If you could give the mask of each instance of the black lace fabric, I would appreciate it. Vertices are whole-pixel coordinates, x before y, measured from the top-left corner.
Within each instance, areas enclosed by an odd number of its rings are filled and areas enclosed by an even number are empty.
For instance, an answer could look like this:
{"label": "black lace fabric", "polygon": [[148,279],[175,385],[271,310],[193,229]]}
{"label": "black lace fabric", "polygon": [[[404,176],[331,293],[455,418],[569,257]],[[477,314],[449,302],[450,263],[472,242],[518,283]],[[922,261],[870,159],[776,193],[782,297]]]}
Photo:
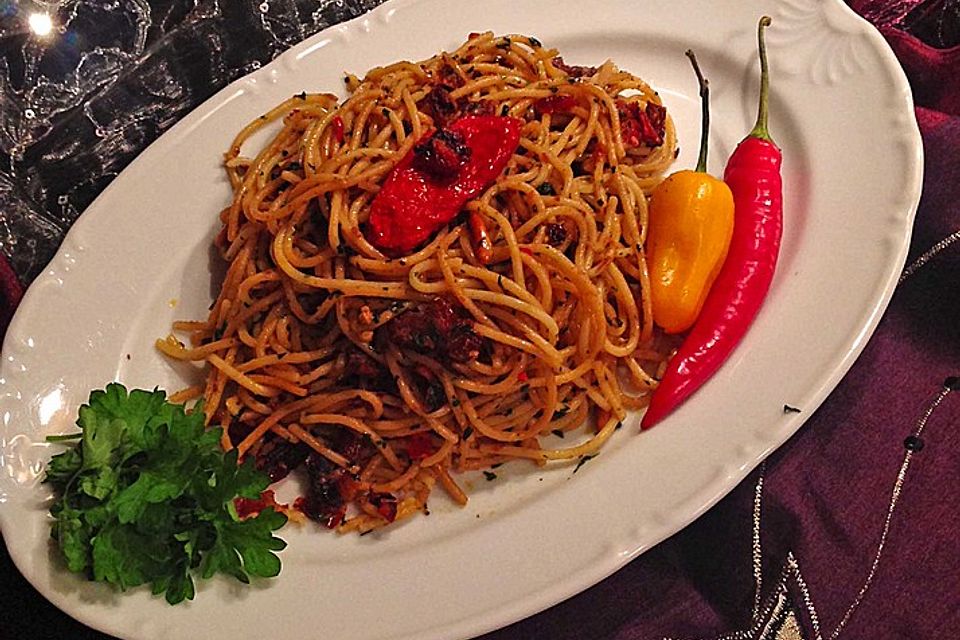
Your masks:
{"label": "black lace fabric", "polygon": [[920,3],[910,11],[900,23],[903,29],[914,35],[931,46],[938,49],[950,49],[960,46],[960,0],[933,0]]}
{"label": "black lace fabric", "polygon": [[60,1],[0,0],[0,250],[7,256],[19,277],[28,284],[54,255],[67,230],[90,203],[134,157],[175,122],[228,83],[262,66],[286,49],[323,28],[363,14],[382,0],[64,0]]}

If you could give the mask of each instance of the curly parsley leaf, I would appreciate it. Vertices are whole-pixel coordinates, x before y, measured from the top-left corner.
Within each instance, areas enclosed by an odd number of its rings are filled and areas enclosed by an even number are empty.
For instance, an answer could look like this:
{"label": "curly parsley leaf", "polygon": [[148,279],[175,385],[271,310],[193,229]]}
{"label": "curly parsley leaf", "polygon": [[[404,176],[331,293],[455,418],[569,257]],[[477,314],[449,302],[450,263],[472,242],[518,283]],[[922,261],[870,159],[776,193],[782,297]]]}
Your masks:
{"label": "curly parsley leaf", "polygon": [[83,465],[83,460],[78,447],[74,447],[52,458],[46,469],[46,481],[52,484],[57,485],[64,486],[79,472]]}
{"label": "curly parsley leaf", "polygon": [[216,541],[201,565],[201,573],[205,578],[219,571],[233,575],[243,582],[248,582],[247,575],[259,577],[275,577],[280,571],[280,559],[272,552],[281,550],[286,546],[285,542],[271,534],[284,523],[286,518],[269,507],[261,512],[259,518],[240,521],[217,521],[216,526]]}
{"label": "curly parsley leaf", "polygon": [[[70,570],[124,589],[146,584],[172,604],[195,597],[194,571],[205,579],[222,572],[248,584],[250,577],[274,577],[280,572],[280,558],[276,555],[286,544],[272,533],[286,524],[286,516],[271,509],[241,521],[232,503],[236,497],[256,498],[269,484],[269,477],[255,469],[251,460],[239,465],[235,451],[224,453],[219,446],[220,429],[205,430],[202,411],[186,412],[182,405],[169,404],[163,391],[128,390],[115,383],[91,394],[88,402],[79,411],[80,442],[51,459],[44,481],[52,485],[59,497],[49,511],[54,519],[51,532]],[[51,441],[73,440],[71,436],[54,436]]]}

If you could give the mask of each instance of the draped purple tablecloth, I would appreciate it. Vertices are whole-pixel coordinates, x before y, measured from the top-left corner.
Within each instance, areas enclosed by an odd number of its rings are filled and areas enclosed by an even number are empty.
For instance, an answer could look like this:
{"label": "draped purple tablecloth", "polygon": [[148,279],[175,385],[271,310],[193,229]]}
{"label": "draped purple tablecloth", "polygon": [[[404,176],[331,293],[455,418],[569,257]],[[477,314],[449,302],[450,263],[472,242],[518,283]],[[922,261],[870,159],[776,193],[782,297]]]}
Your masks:
{"label": "draped purple tablecloth", "polygon": [[[860,639],[960,639],[960,393],[960,323],[960,85],[960,4],[955,0],[873,1],[849,0],[849,4],[877,26],[895,51],[911,81],[925,148],[926,175],[907,265],[885,316],[855,365],[803,429],[727,497],[696,522],[591,589],[540,614],[483,637],[487,640],[542,639],[644,640],[657,638]],[[79,212],[124,164],[178,116],[230,79],[276,54],[283,42],[263,42],[236,49],[229,69],[170,110],[168,121],[156,120],[115,156],[115,165],[105,166],[66,194],[44,193],[42,198],[18,198],[43,171],[31,171],[30,149],[10,149],[8,129],[2,131],[10,171],[0,168],[0,204],[4,204],[7,236],[1,245],[11,264],[0,259],[1,323],[5,328],[26,283],[42,266],[36,247],[47,227],[17,224],[16,210],[29,217],[31,208]],[[0,638],[105,638],[68,618],[43,600],[18,574],[4,551],[0,557]],[[377,3],[338,1],[311,15],[314,24],[286,34],[292,42],[327,24],[360,14]],[[229,27],[232,10],[215,3],[161,3],[168,21],[181,9],[180,22],[218,20]],[[11,34],[0,21],[0,54],[10,56]],[[9,84],[0,85],[0,107],[15,108]],[[285,26],[276,22],[271,38]]]}

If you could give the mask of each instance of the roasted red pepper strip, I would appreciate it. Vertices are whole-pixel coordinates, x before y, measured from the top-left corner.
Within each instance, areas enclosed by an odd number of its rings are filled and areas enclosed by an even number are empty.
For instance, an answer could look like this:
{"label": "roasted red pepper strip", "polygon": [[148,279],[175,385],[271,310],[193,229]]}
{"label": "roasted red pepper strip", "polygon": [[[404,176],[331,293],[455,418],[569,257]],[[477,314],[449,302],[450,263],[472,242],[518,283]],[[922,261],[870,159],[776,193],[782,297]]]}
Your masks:
{"label": "roasted red pepper strip", "polygon": [[[515,118],[485,115],[468,115],[455,120],[446,128],[446,132],[458,136],[470,151],[453,177],[435,177],[416,165],[414,150],[407,154],[390,173],[372,204],[369,220],[372,243],[387,254],[396,255],[409,253],[427,240],[438,230],[453,219],[468,200],[480,194],[503,170],[519,143],[522,121]],[[418,145],[428,141],[436,132],[431,131],[419,141]]]}
{"label": "roasted red pepper strip", "polygon": [[728,162],[724,177],[734,196],[735,220],[733,236],[724,266],[714,283],[697,321],[670,362],[641,423],[642,428],[650,428],[670,413],[712,376],[738,344],[752,323],[770,287],[778,257],[782,230],[782,183],[780,171],[782,154],[768,133],[768,69],[763,31],[772,22],[768,16],[759,22],[758,35],[761,66],[761,86],[758,119],[754,128],[735,150]]}

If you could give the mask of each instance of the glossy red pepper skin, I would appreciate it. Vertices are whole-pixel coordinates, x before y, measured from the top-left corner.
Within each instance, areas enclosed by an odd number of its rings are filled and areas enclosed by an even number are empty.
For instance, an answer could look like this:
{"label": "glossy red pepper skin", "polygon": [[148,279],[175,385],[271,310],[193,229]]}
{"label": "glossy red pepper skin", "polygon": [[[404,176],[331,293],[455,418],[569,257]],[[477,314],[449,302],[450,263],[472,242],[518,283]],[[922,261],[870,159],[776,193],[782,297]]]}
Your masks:
{"label": "glossy red pepper skin", "polygon": [[778,147],[771,142],[753,137],[748,137],[741,142],[728,162],[724,177],[734,196],[735,214],[734,232],[725,262],[706,299],[699,318],[670,362],[641,422],[642,429],[650,428],[670,413],[712,376],[739,343],[753,321],[770,287],[778,257],[782,231],[782,181],[780,172],[782,155]]}
{"label": "glossy red pepper skin", "polygon": [[782,179],[781,175],[782,153],[770,137],[767,126],[768,76],[766,53],[763,34],[772,21],[765,15],[759,22],[758,37],[761,66],[760,106],[756,126],[738,146],[728,161],[724,178],[734,197],[734,232],[725,262],[705,301],[698,319],[669,363],[641,422],[643,430],[652,427],[675,409],[713,375],[743,338],[755,318],[771,284],[779,254],[783,224]]}
{"label": "glossy red pepper skin", "polygon": [[338,143],[342,143],[345,138],[345,128],[343,120],[340,116],[335,116],[332,120],[330,125],[333,139]]}
{"label": "glossy red pepper skin", "polygon": [[[372,204],[369,219],[371,242],[390,256],[410,253],[455,217],[467,201],[477,196],[500,175],[519,144],[522,121],[516,118],[487,115],[467,115],[456,120],[445,128],[461,136],[470,153],[453,179],[438,179],[426,173],[416,166],[414,151],[409,152],[390,173]],[[422,143],[436,132],[430,131],[417,143]]]}

